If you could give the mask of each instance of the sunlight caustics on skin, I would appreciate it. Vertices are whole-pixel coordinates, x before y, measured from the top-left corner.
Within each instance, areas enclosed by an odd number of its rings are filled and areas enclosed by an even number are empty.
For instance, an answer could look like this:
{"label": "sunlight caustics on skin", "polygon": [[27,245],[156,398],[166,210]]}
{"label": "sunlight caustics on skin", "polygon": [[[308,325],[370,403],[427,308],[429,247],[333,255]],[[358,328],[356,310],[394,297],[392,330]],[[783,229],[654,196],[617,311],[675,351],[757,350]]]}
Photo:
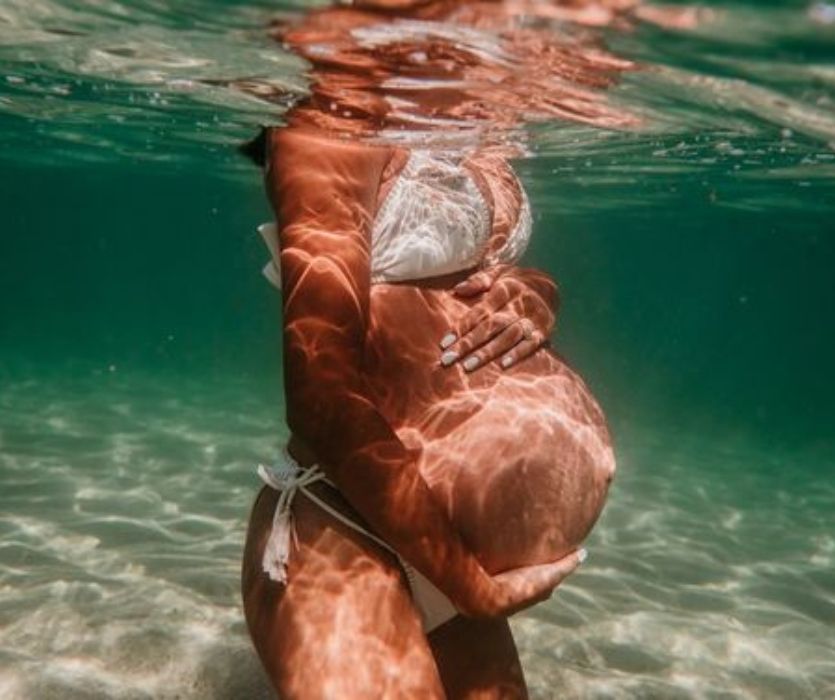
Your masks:
{"label": "sunlight caustics on skin", "polygon": [[[817,700],[835,696],[835,581],[832,332],[833,105],[832,28],[816,3],[704,0],[716,8],[714,21],[684,32],[659,30],[639,20],[650,8],[561,2],[523,28],[635,66],[608,75],[601,102],[640,123],[612,131],[578,121],[553,121],[489,131],[487,118],[471,130],[462,119],[422,117],[411,102],[393,102],[409,123],[377,135],[377,144],[466,148],[482,134],[493,158],[533,155],[513,163],[533,206],[537,226],[527,258],[559,279],[564,297],[558,345],[599,396],[615,433],[619,468],[616,488],[587,541],[591,557],[549,600],[510,619],[518,656],[504,620],[445,625],[429,637],[443,686],[455,697],[472,682],[515,690],[524,678],[535,700],[725,697]],[[4,134],[0,298],[0,694],[4,700],[265,700],[276,697],[249,640],[240,602],[240,557],[257,477],[253,466],[270,458],[286,439],[273,292],[256,273],[265,256],[254,226],[269,216],[253,168],[234,149],[263,123],[278,123],[307,91],[307,63],[265,32],[271,12],[298,19],[300,2],[220,0],[5,0],[0,11],[0,120]],[[403,630],[414,630],[413,600],[388,588],[397,563],[311,508],[310,519],[331,529],[319,555],[316,540],[300,542],[330,590],[299,596],[317,624],[338,608],[340,633],[372,645],[370,625],[399,610]],[[538,333],[552,334],[557,301],[553,281],[518,269],[493,281],[494,320],[500,320],[502,293]],[[438,36],[470,45],[486,62],[499,46],[512,73],[514,47],[490,36],[525,4],[482,3],[482,16]],[[354,601],[365,577],[382,603],[362,621],[334,593],[349,580]],[[405,100],[444,79],[392,76],[385,79]],[[447,347],[461,356],[446,369],[481,391],[479,372],[462,372],[467,336]],[[346,582],[325,570],[335,541],[345,541]],[[377,645],[370,665],[350,667],[364,683],[381,668],[385,647]],[[493,205],[493,241],[502,216],[512,228],[515,204]],[[452,328],[438,327],[433,342],[472,326],[466,315]],[[403,161],[394,154],[380,187],[395,182]],[[420,445],[424,421],[441,436],[449,433],[431,414],[415,427]],[[389,385],[376,390],[396,407],[404,396]],[[474,408],[465,388],[446,400]],[[476,293],[458,300],[471,314],[480,304]],[[581,85],[584,104],[593,103],[594,85]],[[287,630],[317,632],[286,617]],[[476,658],[473,638],[492,645]],[[409,17],[415,30],[437,19]],[[425,671],[425,658],[402,657]],[[538,288],[540,304],[520,289]],[[407,446],[411,427],[396,433]],[[413,318],[397,316],[396,332]]]}
{"label": "sunlight caustics on skin", "polygon": [[[603,414],[582,380],[542,343],[553,328],[557,298],[546,276],[513,267],[526,246],[530,220],[527,198],[506,159],[525,150],[511,130],[533,120],[564,119],[606,127],[633,128],[639,121],[607,103],[604,89],[632,64],[615,58],[587,38],[514,27],[509,14],[494,22],[475,5],[459,17],[459,5],[429,4],[394,8],[370,6],[314,10],[296,22],[280,22],[272,32],[313,64],[311,95],[288,112],[286,128],[265,130],[254,147],[262,152],[266,187],[279,224],[272,276],[283,292],[284,361],[291,453],[304,464],[317,463],[339,488],[310,487],[367,526],[440,589],[465,616],[504,616],[541,600],[578,562],[578,549],[600,513],[616,466]],[[480,682],[458,670],[471,647],[495,651],[483,667],[502,670],[515,696],[526,693],[505,622],[489,638],[455,646],[423,641],[408,588],[389,554],[359,534],[322,539],[305,518],[330,519],[294,503],[298,542],[285,577],[273,581],[260,566],[275,527],[276,497],[260,495],[250,527],[242,581],[247,618],[257,650],[278,691],[293,698],[381,692],[386,666],[401,669],[397,694],[429,697]],[[467,338],[452,337],[439,358],[439,340],[479,308],[480,294],[467,300],[451,290],[478,269],[500,264],[491,278],[506,301],[502,316],[509,328],[520,299],[535,299],[547,312],[531,315],[541,328],[514,327],[518,347],[500,367],[481,358],[489,344],[457,363],[475,336],[496,322],[486,314]],[[465,134],[463,150],[433,143],[433,132],[454,129]],[[312,655],[319,646],[338,651],[329,672],[315,673]],[[420,136],[412,143],[388,138],[399,131]],[[421,660],[404,659],[404,639]],[[459,617],[448,624],[465,629],[475,624]],[[403,629],[399,643],[391,643],[392,626]],[[352,592],[354,584],[366,593],[361,601]]]}

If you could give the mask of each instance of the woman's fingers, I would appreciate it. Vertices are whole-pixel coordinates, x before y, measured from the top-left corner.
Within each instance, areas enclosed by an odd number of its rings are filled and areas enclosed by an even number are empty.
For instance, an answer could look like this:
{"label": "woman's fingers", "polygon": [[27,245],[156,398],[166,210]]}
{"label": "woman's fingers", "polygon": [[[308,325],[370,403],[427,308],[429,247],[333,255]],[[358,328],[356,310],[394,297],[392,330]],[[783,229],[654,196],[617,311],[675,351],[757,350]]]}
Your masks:
{"label": "woman's fingers", "polygon": [[511,276],[504,275],[506,271],[501,266],[476,272],[454,289],[458,296],[483,295],[440,340],[440,362],[445,368],[462,361],[465,371],[474,371],[496,360],[502,368],[509,368],[536,352],[546,341],[546,334],[553,325],[553,313],[538,293]]}
{"label": "woman's fingers", "polygon": [[511,614],[548,598],[556,587],[580,565],[588,557],[585,548],[581,548],[554,562],[511,570],[494,576],[494,581],[505,589],[506,598],[502,607],[506,609],[506,614]]}
{"label": "woman's fingers", "polygon": [[454,287],[453,292],[460,297],[474,297],[484,294],[449,330],[440,341],[441,348],[446,351],[455,343],[487,321],[490,317],[508,306],[510,301],[523,295],[525,291],[525,286],[513,280],[496,282],[505,273],[509,266],[501,265],[475,273]]}
{"label": "woman's fingers", "polygon": [[483,366],[492,361],[504,356],[525,339],[525,329],[521,319],[517,319],[502,329],[490,340],[464,357],[462,364],[465,370],[469,372]]}
{"label": "woman's fingers", "polygon": [[546,340],[543,334],[537,330],[533,330],[530,335],[508,349],[502,356],[499,362],[500,366],[504,369],[508,369],[526,358],[532,355],[544,345]]}
{"label": "woman's fingers", "polygon": [[[513,325],[516,318],[512,314],[500,312],[492,313],[488,310],[484,310],[481,314],[472,318],[462,327],[472,324],[469,328],[460,335],[455,332],[453,341],[445,345],[446,338],[440,343],[444,351],[441,356],[441,365],[448,366],[465,358],[470,361],[463,366],[468,371],[472,371],[488,361],[487,345],[496,337],[504,334]],[[499,340],[495,349],[491,350],[490,359],[494,358],[512,347],[511,337]],[[476,349],[485,356],[472,356]],[[516,337],[512,342],[518,342],[521,337]]]}
{"label": "woman's fingers", "polygon": [[454,293],[458,296],[465,297],[470,297],[485,292],[490,289],[494,280],[493,276],[486,271],[480,271],[456,285],[453,289]]}
{"label": "woman's fingers", "polygon": [[574,571],[587,557],[587,549],[579,548],[556,561],[514,569],[495,575],[494,579],[500,584],[508,586],[518,594],[535,595],[553,590],[561,581]]}
{"label": "woman's fingers", "polygon": [[[488,294],[487,298],[481,301],[476,305],[469,309],[455,324],[440,341],[440,346],[442,350],[448,350],[475,329],[488,322],[491,318],[501,307],[493,303],[491,298]],[[457,348],[458,356],[462,356],[459,348]]]}
{"label": "woman's fingers", "polygon": [[477,327],[460,339],[456,338],[441,355],[441,365],[448,366],[460,361],[466,371],[471,372],[484,366],[497,359],[502,369],[508,369],[533,354],[543,346],[546,339],[540,331],[534,328],[532,322],[524,318],[515,318],[509,313],[499,314],[483,319]]}
{"label": "woman's fingers", "polygon": [[463,297],[471,297],[488,291],[493,285],[496,280],[500,277],[509,269],[510,265],[496,265],[489,268],[474,273],[469,277],[455,286],[452,291],[458,296]]}
{"label": "woman's fingers", "polygon": [[[455,293],[462,296],[482,294],[477,301],[447,332],[440,340],[441,364],[450,366],[478,350],[479,354],[472,358],[467,368],[471,371],[484,366],[492,360],[503,360],[502,367],[507,368],[528,357],[544,344],[554,325],[554,313],[550,305],[556,289],[547,277],[544,282],[529,271],[515,275],[506,272],[496,273],[497,267],[476,273],[459,285]],[[509,327],[519,321],[526,331],[523,339],[518,338],[518,330]],[[501,334],[489,349],[482,347]],[[524,280],[531,280],[530,285]]]}

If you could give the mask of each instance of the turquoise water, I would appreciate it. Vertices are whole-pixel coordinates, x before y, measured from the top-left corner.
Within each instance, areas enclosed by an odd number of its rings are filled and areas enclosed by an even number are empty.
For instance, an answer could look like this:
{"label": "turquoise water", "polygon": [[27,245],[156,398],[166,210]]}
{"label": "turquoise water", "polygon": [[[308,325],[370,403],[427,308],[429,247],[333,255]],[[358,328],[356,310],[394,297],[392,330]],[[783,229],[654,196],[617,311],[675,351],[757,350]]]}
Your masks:
{"label": "turquoise water", "polygon": [[[269,217],[258,176],[233,150],[259,123],[279,120],[282,109],[224,87],[233,78],[258,77],[293,95],[304,92],[304,65],[264,38],[262,28],[278,5],[264,2],[88,2],[5,0],[0,7],[0,202],[4,212],[0,248],[0,698],[33,698],[266,698],[271,696],[246,636],[238,600],[238,566],[248,508],[257,486],[252,466],[272,455],[284,436],[278,324],[274,295],[258,273],[265,254],[253,227]],[[835,695],[835,32],[824,4],[724,2],[712,22],[683,33],[642,26],[632,32],[606,31],[609,48],[646,64],[612,92],[612,98],[644,118],[644,127],[625,134],[560,123],[531,127],[532,156],[518,163],[538,219],[528,261],[549,271],[560,281],[564,302],[555,344],[585,376],[606,408],[616,438],[621,469],[607,510],[589,543],[590,561],[547,602],[512,623],[535,698],[823,698]]]}

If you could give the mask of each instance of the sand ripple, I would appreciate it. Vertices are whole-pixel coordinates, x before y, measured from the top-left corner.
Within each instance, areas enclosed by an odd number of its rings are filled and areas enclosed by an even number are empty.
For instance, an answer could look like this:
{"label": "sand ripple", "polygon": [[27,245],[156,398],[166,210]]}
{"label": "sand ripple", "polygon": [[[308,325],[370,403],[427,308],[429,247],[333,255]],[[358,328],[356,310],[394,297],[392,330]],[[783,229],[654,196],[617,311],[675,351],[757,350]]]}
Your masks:
{"label": "sand ripple", "polygon": [[[280,409],[259,390],[230,382],[211,385],[176,379],[98,375],[86,379],[7,383],[0,395],[0,696],[10,700],[271,698],[246,634],[238,598],[238,568],[248,507],[257,487],[252,466],[273,454],[281,439]],[[835,540],[832,523],[835,489],[823,465],[798,463],[744,449],[725,451],[675,436],[656,436],[644,442],[629,435],[620,450],[621,467],[608,508],[589,545],[591,560],[547,603],[513,621],[533,695],[537,698],[818,698],[835,696]]]}

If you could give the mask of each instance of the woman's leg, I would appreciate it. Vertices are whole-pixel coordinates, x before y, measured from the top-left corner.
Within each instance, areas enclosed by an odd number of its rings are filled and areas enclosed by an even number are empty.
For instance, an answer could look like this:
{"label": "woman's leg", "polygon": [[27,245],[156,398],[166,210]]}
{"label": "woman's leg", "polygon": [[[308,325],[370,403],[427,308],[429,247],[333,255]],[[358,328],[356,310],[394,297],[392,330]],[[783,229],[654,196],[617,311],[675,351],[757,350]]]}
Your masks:
{"label": "woman's leg", "polygon": [[278,493],[268,488],[260,493],[252,512],[244,557],[242,586],[246,619],[255,647],[282,700],[367,698],[428,699],[445,697],[435,663],[403,576],[394,558],[362,535],[351,530],[301,495],[294,501],[294,514],[299,546],[290,557],[287,586],[276,583],[261,571],[261,558],[270,530]]}
{"label": "woman's leg", "polygon": [[516,647],[506,619],[488,620],[477,620],[459,615],[430,633],[429,640],[448,700],[485,700],[489,699],[516,700],[528,698],[528,693]]}

